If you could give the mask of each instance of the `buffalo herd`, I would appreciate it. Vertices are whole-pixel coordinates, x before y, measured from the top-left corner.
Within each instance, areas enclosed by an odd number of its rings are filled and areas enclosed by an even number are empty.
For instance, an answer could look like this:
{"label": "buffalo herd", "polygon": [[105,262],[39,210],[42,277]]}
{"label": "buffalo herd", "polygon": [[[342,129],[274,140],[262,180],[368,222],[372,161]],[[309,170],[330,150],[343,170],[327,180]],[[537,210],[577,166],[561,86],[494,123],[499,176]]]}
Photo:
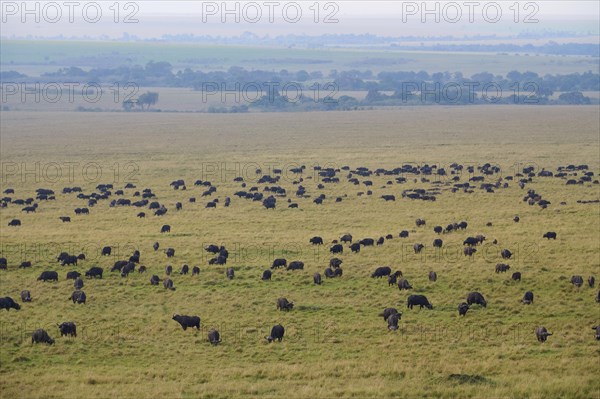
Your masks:
{"label": "buffalo herd", "polygon": [[[45,213],[42,201],[52,201],[67,195],[77,195],[78,199],[87,201],[87,207],[74,208],[75,217],[59,216],[61,223],[78,222],[80,215],[88,215],[97,209],[100,203],[113,195],[124,196],[127,189],[135,189],[134,184],[128,184],[122,189],[115,190],[112,184],[101,184],[96,187],[97,192],[86,195],[80,187],[65,187],[59,197],[50,189],[38,189],[36,199],[1,198],[0,202],[5,209],[11,204],[28,206],[19,209],[26,223]],[[352,170],[348,167],[339,169],[314,167],[322,181],[317,186],[317,190],[326,189],[325,184],[339,183],[343,171],[347,173],[347,180],[353,184],[361,184],[359,177],[389,176],[412,173],[418,175],[421,183],[429,183],[429,174],[447,175],[448,171],[428,166],[417,168],[408,165],[394,170],[359,168]],[[358,239],[348,232],[329,242],[319,235],[308,237],[308,243],[318,248],[322,246],[334,256],[373,251],[378,247],[386,245],[395,235],[388,232]],[[257,186],[248,187],[241,176],[233,180],[241,185],[242,190],[235,192],[234,196],[260,204],[270,212],[276,209],[289,192],[280,185],[280,176],[263,175],[257,183],[266,185],[262,194]],[[109,207],[127,207],[148,208],[156,218],[166,215],[168,211],[166,204],[159,202],[151,189],[145,189],[141,192],[136,191],[133,199],[121,198],[110,201]],[[382,202],[390,202],[387,206],[410,200],[436,201],[444,192],[439,186],[429,189],[409,189],[402,191],[401,195],[383,194],[377,198]],[[370,275],[376,282],[387,276],[388,286],[397,286],[400,291],[424,292],[425,288],[416,283],[414,287],[400,270],[393,271],[391,266],[378,266]],[[439,250],[447,247],[446,237],[471,227],[467,221],[447,222],[433,226],[432,248]],[[510,182],[519,178],[517,184],[523,191],[536,175],[533,171],[524,169],[522,173],[500,179],[495,183],[481,183],[479,189],[486,193],[508,188]],[[591,182],[592,172],[585,172],[588,168],[560,168],[556,174],[545,170],[536,176],[564,178],[568,185]],[[116,261],[110,270],[126,279],[132,272],[144,273],[149,268],[140,264],[141,252],[136,250],[129,258]],[[278,269],[300,273],[305,270],[305,261],[275,258],[269,269],[263,270],[261,280],[269,284]],[[205,207],[211,208],[236,206],[230,197],[216,198],[217,187],[208,181],[197,180],[194,185],[203,187],[202,197],[212,197]],[[475,305],[479,308],[487,308],[488,303],[481,292],[471,291],[457,307],[459,317],[471,317],[466,314]],[[74,281],[74,290],[68,299],[75,304],[86,304],[87,296],[83,290],[84,282],[79,271],[73,270],[66,273],[66,279]],[[481,234],[473,234],[462,241],[464,257],[472,257],[483,248],[487,238]],[[230,252],[222,245],[211,244],[202,249],[214,256],[208,261],[208,265],[227,265]],[[386,307],[381,314],[389,331],[398,331],[402,314],[395,307]],[[474,176],[461,184],[455,175],[451,192],[472,193],[478,187],[474,183],[484,182],[484,176]],[[424,294],[409,294],[406,299],[406,307],[412,310],[415,306],[433,311],[434,306]],[[336,257],[329,259],[329,266],[322,271],[326,279],[342,278],[344,274],[341,267],[342,259]],[[62,251],[56,259],[62,266],[75,267],[86,260],[85,254],[71,254]],[[546,210],[552,203],[534,190],[528,190],[522,201]],[[172,318],[185,330],[189,327],[200,331],[200,317],[174,314]],[[413,232],[431,231],[424,218],[417,218],[411,231],[402,229],[397,236],[406,240]],[[32,332],[32,343],[55,344],[54,340],[43,328]],[[332,198],[322,192],[311,201],[318,206],[341,202],[347,195]],[[57,324],[61,336],[77,337],[76,324],[71,321]],[[283,340],[285,330],[281,324],[275,324],[266,338],[268,342]],[[162,279],[164,290],[175,291],[172,265],[167,265],[165,269],[166,278]],[[44,269],[36,280],[43,282],[58,282],[58,271]],[[103,279],[104,268],[94,264],[83,275],[89,279]],[[0,309],[21,310],[21,306],[9,296],[0,298]],[[281,296],[275,303],[278,310],[288,312],[294,310],[294,303]],[[298,176],[295,193],[298,198],[309,198],[308,189],[302,183],[306,180]],[[545,342],[551,334],[543,325],[534,329],[538,342]],[[219,331],[210,328],[207,340],[214,346],[222,342]],[[514,254],[509,248],[503,248],[498,253],[504,262],[510,262]],[[573,275],[569,282],[578,289],[584,285],[583,275]],[[187,191],[187,187],[183,178],[169,184],[175,190]],[[507,273],[512,267],[506,263],[498,263],[495,267],[495,274]],[[557,231],[546,231],[541,238],[559,243]],[[533,291],[526,291],[521,300],[523,304],[534,305]],[[411,250],[416,254],[429,251],[424,243],[414,243]],[[33,302],[30,290],[23,290],[20,297],[23,303]],[[362,184],[368,187],[367,196],[372,195],[375,188],[373,180],[363,180]],[[225,270],[226,279],[233,280],[236,275],[234,267],[228,266]],[[511,278],[514,284],[520,284],[522,277],[521,271],[513,271]],[[312,276],[314,286],[323,285],[321,273],[315,272]],[[162,236],[169,236],[173,228],[165,223],[159,230]],[[489,165],[477,169],[484,175],[498,173]],[[430,270],[428,276],[431,289],[438,279],[437,273]],[[100,252],[100,256],[111,256],[114,248],[105,245]],[[163,250],[167,258],[175,258],[175,248],[169,247]],[[23,225],[20,219],[12,218],[7,225],[18,228]],[[155,274],[150,277],[150,285],[158,286],[162,278]],[[8,260],[0,257],[0,270],[8,270]],[[188,275],[190,267],[185,263],[178,273],[182,276]],[[186,212],[181,201],[174,203],[175,211]],[[452,164],[451,174],[462,171],[462,165]],[[396,184],[407,184],[407,177],[395,177]],[[22,261],[19,268],[32,268],[32,261]],[[300,204],[288,199],[288,208],[298,209]],[[576,171],[585,171],[579,181],[566,178],[578,175]],[[193,266],[191,276],[200,276],[200,267]],[[594,275],[586,279],[590,288],[595,286]],[[594,326],[595,337],[600,340],[600,326]],[[302,175],[306,167],[301,167],[293,172]],[[3,193],[14,195],[14,189],[6,189]],[[146,212],[138,212],[136,217],[145,218]],[[153,246],[154,251],[158,251],[160,244],[156,241]],[[190,197],[187,202],[194,204],[197,197]],[[391,177],[383,189],[394,183]],[[522,217],[514,216],[513,221],[519,223]],[[600,304],[600,290],[595,299]],[[486,226],[491,227],[492,223],[487,221]]]}

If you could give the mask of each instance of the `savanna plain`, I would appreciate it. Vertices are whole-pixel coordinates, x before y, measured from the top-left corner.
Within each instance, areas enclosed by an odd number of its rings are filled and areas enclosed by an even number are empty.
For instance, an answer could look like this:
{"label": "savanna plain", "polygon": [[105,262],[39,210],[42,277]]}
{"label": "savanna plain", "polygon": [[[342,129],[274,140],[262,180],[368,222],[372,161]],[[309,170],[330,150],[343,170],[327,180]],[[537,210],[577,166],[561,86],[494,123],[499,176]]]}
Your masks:
{"label": "savanna plain", "polygon": [[[14,188],[13,198],[35,197],[37,187],[55,190],[56,201],[39,201],[37,212],[26,214],[14,203],[0,209],[1,256],[8,259],[8,270],[0,270],[0,296],[10,296],[22,305],[20,310],[0,311],[0,398],[195,398],[264,397],[313,398],[352,397],[600,398],[600,350],[591,328],[600,322],[597,286],[576,288],[569,282],[572,275],[600,277],[600,204],[577,202],[600,199],[600,186],[591,182],[567,186],[564,178],[537,176],[543,168],[556,173],[559,166],[587,164],[595,179],[600,170],[598,106],[552,107],[471,106],[467,107],[411,107],[402,109],[346,112],[222,114],[1,112],[2,191]],[[349,184],[346,170],[339,171],[340,183],[324,183],[313,167],[391,169],[407,164],[448,166],[455,162],[465,165],[457,183],[449,176],[402,175],[408,180],[398,184],[393,176],[358,176],[360,185]],[[313,285],[313,274],[329,266],[331,242],[348,233],[356,239],[393,235],[382,244],[351,253],[346,244],[341,256],[343,275]],[[275,168],[283,169],[278,185],[287,190],[274,209],[266,209],[258,202],[234,196],[243,182],[264,192],[258,178]],[[149,187],[169,210],[163,217],[135,207],[109,207],[117,189],[124,189],[124,198],[137,200],[133,193]],[[73,209],[88,205],[75,194],[62,194],[62,188],[78,186],[88,195],[101,183],[114,184],[112,197],[90,208],[90,215],[75,215]],[[65,278],[68,270],[84,271],[95,265],[104,268],[104,279],[84,279],[87,304],[77,305],[68,300],[74,282]],[[484,176],[487,183],[509,183],[489,193],[474,182],[472,192],[452,191],[454,184],[468,182],[486,162],[499,167],[498,173]],[[123,277],[109,271],[116,260],[128,258],[137,248],[148,271]],[[375,268],[386,265],[401,271],[414,288],[407,292],[371,276]],[[304,261],[304,271],[274,270],[271,282],[260,280],[275,258]],[[474,305],[463,318],[456,309],[470,291],[481,291],[488,303],[486,308]],[[224,245],[231,253],[226,265],[208,265],[207,244]],[[175,292],[148,283],[152,273],[165,278],[165,265],[173,264]],[[436,202],[402,198],[404,189],[440,189]],[[379,314],[388,306],[402,311],[399,330],[391,332]],[[172,318],[173,314],[200,315],[201,330],[183,330]],[[487,238],[472,258],[463,255],[463,239],[481,233]],[[408,294],[426,294],[434,309],[405,308]],[[31,331],[44,327],[56,341],[54,345],[31,344]],[[523,189],[507,178],[529,166],[536,172]],[[55,257],[63,251],[87,256],[75,266],[60,266]],[[545,210],[522,200],[531,188],[551,202]],[[433,226],[468,221],[467,230],[436,235]],[[283,341],[268,344],[265,337],[277,322],[287,328]],[[68,321],[77,323],[78,337],[60,337],[56,324]],[[554,334],[544,344],[537,341],[533,329],[543,325]],[[276,310],[276,299],[284,296],[296,305],[289,313]],[[209,328],[219,329],[223,343],[215,347],[206,341]],[[36,281],[43,270],[58,270],[59,282]],[[201,267],[199,276],[179,275],[182,264]],[[210,197],[202,197],[205,187],[193,185],[199,179],[218,187]],[[520,303],[526,290],[536,294],[532,305]],[[496,263],[510,263],[510,273],[495,273]],[[184,178],[187,190],[174,190],[169,183]],[[34,301],[22,304],[19,294],[30,289]],[[310,198],[295,197],[299,179]],[[500,249],[511,249],[513,259],[501,260]],[[308,244],[312,236],[323,236],[323,246]],[[541,238],[548,230],[557,232],[556,241]],[[112,256],[99,255],[103,246],[113,247]],[[174,247],[176,256],[167,259],[163,249]],[[426,245],[420,255],[413,252],[415,242]],[[227,266],[235,269],[235,279],[225,277]],[[442,249],[431,246],[436,237],[444,240]],[[7,227],[13,218],[21,219],[21,227]],[[207,201],[219,198],[216,208],[205,208]],[[521,282],[510,279],[513,271],[522,272]],[[32,268],[18,269],[19,263],[32,260]],[[320,194],[327,196],[320,206],[312,201]],[[293,174],[290,169],[305,165],[303,174]],[[159,233],[163,224],[171,225],[171,233]],[[428,281],[429,271],[437,272],[437,282]],[[416,227],[416,218],[426,219],[426,226]],[[71,216],[71,223],[61,223],[59,216]],[[386,202],[380,196],[390,194],[397,200]],[[409,230],[409,238],[398,237],[401,230]],[[224,197],[231,197],[231,206],[223,207]],[[288,198],[299,205],[288,209]]]}

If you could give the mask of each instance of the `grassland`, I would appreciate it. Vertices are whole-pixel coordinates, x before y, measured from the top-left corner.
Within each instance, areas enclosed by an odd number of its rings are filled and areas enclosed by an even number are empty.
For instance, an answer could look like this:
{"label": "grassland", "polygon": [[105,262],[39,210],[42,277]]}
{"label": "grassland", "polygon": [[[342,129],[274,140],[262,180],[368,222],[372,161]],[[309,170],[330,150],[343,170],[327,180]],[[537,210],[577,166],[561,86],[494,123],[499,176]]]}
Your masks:
{"label": "grassland", "polygon": [[150,61],[168,61],[177,69],[226,70],[232,66],[243,66],[247,69],[305,71],[356,70],[370,70],[374,72],[406,70],[415,71],[425,70],[431,73],[444,71],[461,72],[466,76],[486,71],[490,73],[504,75],[512,70],[537,72],[541,74],[567,74],[577,72],[583,73],[598,68],[598,59],[585,56],[561,56],[537,54],[458,53],[428,51],[404,51],[372,49],[300,49],[240,46],[214,46],[189,43],[125,43],[94,41],[90,42],[66,41],[29,41],[3,40],[0,52],[3,70],[16,70],[31,76],[37,76],[44,72],[53,72],[62,67],[78,66],[85,69],[121,65],[144,65]]}
{"label": "grassland", "polygon": [[[1,254],[9,259],[9,270],[0,272],[0,294],[18,299],[21,289],[30,289],[34,300],[19,311],[0,312],[0,398],[29,397],[164,397],[168,398],[287,397],[591,398],[600,396],[599,348],[590,328],[599,323],[596,289],[571,287],[570,275],[599,276],[600,225],[598,204],[577,204],[577,200],[599,199],[599,185],[567,186],[557,178],[536,178],[528,185],[553,203],[545,211],[521,201],[524,192],[515,185],[492,194],[477,189],[473,194],[443,192],[435,203],[399,199],[385,204],[381,194],[400,194],[403,189],[432,187],[430,183],[408,183],[381,189],[388,177],[374,177],[373,196],[356,196],[367,188],[342,182],[317,191],[313,172],[306,172],[304,184],[311,195],[349,195],[339,204],[328,198],[320,207],[308,199],[297,199],[301,209],[288,209],[281,199],[275,211],[233,196],[231,208],[205,209],[201,189],[192,185],[195,179],[212,180],[221,200],[240,188],[232,179],[240,174],[253,186],[254,169],[303,165],[391,167],[407,164],[500,164],[503,177],[531,164],[553,170],[560,165],[587,163],[597,175],[600,168],[598,107],[472,107],[463,108],[443,107],[337,113],[223,115],[199,114],[130,114],[2,112],[1,125],[2,189],[15,188],[15,198],[34,196],[34,189],[80,186],[89,194],[98,183],[114,183],[118,189],[131,180],[139,189],[150,187],[170,210],[164,217],[136,218],[137,208],[110,208],[102,201],[85,217],[75,217],[72,209],[86,204],[72,195],[57,194],[57,201],[42,202],[37,214],[24,215],[16,205],[0,209]],[[104,280],[84,281],[89,303],[77,307],[67,300],[73,286],[54,259],[60,251],[85,252],[89,258],[74,269],[82,271],[96,264],[108,269],[116,259],[127,255],[137,247],[150,273],[123,278],[107,271]],[[324,271],[330,257],[327,248],[310,247],[307,239],[318,234],[328,242],[348,232],[359,238],[395,234],[385,245],[342,256],[344,276],[314,287],[311,274]],[[402,270],[417,292],[427,295],[435,309],[405,309],[407,293],[368,277],[375,267],[383,265]],[[163,275],[167,262],[178,270],[183,263],[201,266],[200,277],[174,275],[175,292],[149,286],[150,274]],[[226,244],[237,278],[228,282],[222,266],[208,266],[203,244]],[[275,256],[305,261],[304,272],[275,271],[272,282],[262,282],[259,277]],[[444,234],[445,251],[433,251],[433,225],[468,220],[467,232]],[[499,241],[468,259],[460,254],[465,236],[480,233]],[[521,283],[494,272],[499,247],[515,251],[510,270],[524,273]],[[484,293],[489,304],[486,309],[475,308],[460,319],[455,308],[473,289]],[[400,331],[390,333],[378,313],[392,305],[403,312]],[[171,319],[172,313],[200,315],[202,331],[184,331]],[[57,341],[54,346],[30,345],[29,333],[44,326]],[[80,329],[78,338],[59,338],[55,323],[73,319]],[[268,345],[263,337],[276,322],[286,326],[285,341]],[[297,304],[292,313],[277,312],[274,301],[283,295]],[[533,329],[542,324],[555,334],[544,345],[536,342]],[[208,328],[218,327],[224,342],[216,348],[205,342]],[[59,270],[59,283],[36,282],[41,270]],[[172,261],[150,247],[155,241],[177,250]],[[527,289],[536,293],[535,305],[523,306],[519,301]],[[186,191],[173,191],[168,183],[181,177],[189,184]],[[119,255],[101,258],[97,249],[111,244]],[[285,173],[281,183],[292,195],[295,176]],[[35,266],[26,271],[15,267],[21,260],[32,260]],[[412,254],[412,243],[426,243],[423,255]],[[559,233],[556,242],[541,239],[548,229]],[[23,220],[20,228],[5,227],[14,216]],[[427,280],[429,269],[440,276],[435,284]],[[162,224],[173,226],[170,235],[159,234]],[[428,226],[416,229],[414,219],[425,218]],[[399,230],[411,230],[408,240],[398,239]],[[70,215],[74,222],[61,224],[57,217]],[[183,201],[183,210],[175,213],[174,202]],[[511,221],[518,213],[521,223]]]}

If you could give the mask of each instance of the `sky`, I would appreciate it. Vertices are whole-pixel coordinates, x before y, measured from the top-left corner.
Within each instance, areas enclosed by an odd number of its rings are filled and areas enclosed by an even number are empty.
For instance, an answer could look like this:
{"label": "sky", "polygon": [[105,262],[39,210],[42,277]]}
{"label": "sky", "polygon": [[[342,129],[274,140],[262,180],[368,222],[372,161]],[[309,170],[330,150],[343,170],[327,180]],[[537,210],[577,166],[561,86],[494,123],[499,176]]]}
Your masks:
{"label": "sky", "polygon": [[555,1],[551,0],[529,1],[369,1],[301,1],[274,0],[254,1],[116,1],[75,1],[75,5],[69,6],[67,1],[2,1],[0,3],[2,26],[0,34],[4,37],[24,37],[30,35],[38,37],[66,36],[97,37],[104,35],[113,38],[121,37],[125,33],[142,38],[159,38],[165,34],[173,35],[182,34],[231,36],[249,32],[259,35],[312,34],[372,34],[390,36],[456,36],[484,34],[515,35],[524,32],[570,31],[580,34],[588,33],[599,35],[600,1]]}

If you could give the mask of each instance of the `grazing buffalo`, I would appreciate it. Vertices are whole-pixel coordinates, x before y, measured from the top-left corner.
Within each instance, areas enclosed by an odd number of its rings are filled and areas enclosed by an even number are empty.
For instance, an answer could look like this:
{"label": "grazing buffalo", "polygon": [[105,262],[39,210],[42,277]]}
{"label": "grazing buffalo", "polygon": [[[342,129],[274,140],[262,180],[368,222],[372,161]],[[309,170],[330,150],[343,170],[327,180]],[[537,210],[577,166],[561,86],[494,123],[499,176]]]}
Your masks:
{"label": "grazing buffalo", "polygon": [[16,310],[20,310],[21,306],[17,303],[10,297],[2,297],[4,298],[0,298],[0,311],[1,309],[5,309],[8,311],[12,308]]}
{"label": "grazing buffalo", "polygon": [[131,262],[128,262],[121,270],[121,276],[123,277],[127,277],[129,274],[130,273],[135,271],[135,263]]}
{"label": "grazing buffalo", "polygon": [[421,295],[410,295],[407,300],[407,308],[413,309],[413,306],[419,305],[421,309],[422,308],[425,307],[429,309],[432,309],[433,307],[426,297],[427,296]]}
{"label": "grazing buffalo", "polygon": [[379,267],[372,273],[371,277],[374,278],[380,278],[385,276],[389,276],[391,273],[391,268],[388,266],[381,266],[383,267]]}
{"label": "grazing buffalo", "polygon": [[361,240],[360,239],[359,243],[364,246],[373,246],[375,244],[375,240],[371,238],[365,238]]}
{"label": "grazing buffalo", "polygon": [[343,248],[342,244],[336,244],[330,247],[330,252],[333,254],[339,253],[343,253]]}
{"label": "grazing buffalo", "polygon": [[270,281],[272,276],[272,272],[269,270],[265,270],[262,275],[261,280],[266,281]]}
{"label": "grazing buffalo", "polygon": [[389,201],[395,201],[395,196],[393,195],[383,195],[380,197],[386,201],[386,202]]}
{"label": "grazing buffalo", "polygon": [[198,266],[194,266],[192,269],[192,276],[194,276],[199,275],[200,271],[200,268]]}
{"label": "grazing buffalo", "polygon": [[55,341],[48,334],[45,330],[41,329],[36,329],[32,334],[32,344],[35,343],[46,343],[50,345],[54,344]]}
{"label": "grazing buffalo", "polygon": [[287,265],[287,261],[286,259],[278,258],[279,259],[274,259],[271,269],[273,269],[281,267],[286,267]]}
{"label": "grazing buffalo", "polygon": [[437,279],[437,273],[433,271],[430,271],[428,277],[429,277],[429,281],[435,282]]}
{"label": "grazing buffalo", "polygon": [[75,290],[68,299],[72,300],[73,303],[81,304],[85,304],[86,302],[86,295],[84,291],[80,290]]}
{"label": "grazing buffalo", "polygon": [[473,237],[468,237],[463,241],[463,245],[474,246],[478,244],[479,242],[477,238]]}
{"label": "grazing buffalo", "polygon": [[570,280],[572,284],[579,288],[583,285],[583,277],[579,275],[573,275]]}
{"label": "grazing buffalo", "polygon": [[595,280],[594,276],[589,276],[588,280],[588,284],[590,288],[593,288],[595,284]]}
{"label": "grazing buffalo", "polygon": [[553,239],[555,240],[557,236],[557,233],[555,232],[548,232],[543,235],[543,238],[549,239]]}
{"label": "grazing buffalo", "polygon": [[521,281],[521,272],[514,272],[511,277],[513,279],[511,280],[517,281]]}
{"label": "grazing buffalo", "polygon": [[510,266],[506,264],[498,263],[500,264],[497,264],[495,269],[496,273],[502,273],[508,271],[510,268]]}
{"label": "grazing buffalo", "polygon": [[318,272],[313,275],[313,280],[314,284],[319,285],[322,283],[322,279],[320,273],[319,274]]}
{"label": "grazing buffalo", "polygon": [[46,282],[47,281],[58,281],[58,273],[55,271],[45,271],[41,273],[37,280]]}
{"label": "grazing buffalo", "polygon": [[19,268],[28,268],[32,266],[32,265],[31,261],[24,261],[20,264]]}
{"label": "grazing buffalo", "polygon": [[472,247],[464,247],[463,252],[465,256],[472,256],[476,251],[477,253],[477,249]]}
{"label": "grazing buffalo", "polygon": [[81,290],[83,288],[84,284],[83,279],[82,281],[81,277],[77,277],[79,278],[75,279],[73,284],[75,289],[77,290]]}
{"label": "grazing buffalo", "polygon": [[594,330],[595,330],[595,336],[596,340],[600,340],[600,325],[598,325],[591,328]]}
{"label": "grazing buffalo", "polygon": [[21,221],[17,219],[12,219],[8,224],[8,226],[21,226]]}
{"label": "grazing buffalo", "polygon": [[330,267],[335,268],[340,267],[343,262],[341,259],[337,258],[332,258],[331,260],[330,258],[329,265]]}
{"label": "grazing buffalo", "polygon": [[138,273],[143,273],[147,271],[147,267],[144,265],[140,265],[139,270],[138,268]]}
{"label": "grazing buffalo", "polygon": [[62,216],[58,218],[64,223],[67,222],[71,222],[71,218],[67,216]]}
{"label": "grazing buffalo", "polygon": [[434,239],[433,243],[433,247],[440,248],[443,246],[443,240],[439,239]]}
{"label": "grazing buffalo", "polygon": [[384,241],[385,243],[385,239],[384,237],[380,237],[376,242],[376,246],[377,244],[378,246],[383,245]]}
{"label": "grazing buffalo", "polygon": [[513,219],[514,222],[517,223],[520,221],[520,217],[519,216],[515,216]]}
{"label": "grazing buffalo", "polygon": [[82,275],[78,272],[76,271],[69,271],[66,276],[67,281],[69,279],[75,280]]}
{"label": "grazing buffalo", "polygon": [[326,268],[324,272],[325,277],[328,278],[335,278],[336,276],[334,270],[330,268]]}
{"label": "grazing buffalo", "polygon": [[229,280],[230,278],[230,280],[234,278],[234,269],[231,267],[230,267],[226,269],[226,275]]}
{"label": "grazing buffalo", "polygon": [[163,281],[163,285],[165,289],[169,289],[170,290],[175,291],[175,286],[174,288],[173,281],[170,279],[168,278]]}
{"label": "grazing buffalo", "polygon": [[180,272],[181,275],[187,275],[189,272],[189,266],[186,264],[184,264],[181,269]]}
{"label": "grazing buffalo", "polygon": [[388,330],[393,331],[398,330],[398,326],[401,315],[400,313],[395,313],[391,315],[390,315],[388,319],[387,318],[388,326]]}
{"label": "grazing buffalo", "polygon": [[110,256],[112,251],[111,247],[107,246],[106,246],[102,248],[101,255],[104,256]]}
{"label": "grazing buffalo", "polygon": [[172,248],[168,248],[165,252],[167,257],[169,258],[170,257],[174,257],[175,253],[175,250]]}
{"label": "grazing buffalo", "polygon": [[352,235],[348,234],[344,234],[340,239],[341,242],[348,243],[348,242],[352,243],[353,240]]}
{"label": "grazing buffalo", "polygon": [[546,328],[542,326],[535,328],[535,333],[538,341],[542,343],[546,341],[548,336],[554,335],[553,334],[548,332]]}
{"label": "grazing buffalo", "polygon": [[482,294],[478,292],[470,292],[467,296],[467,303],[470,305],[475,304],[473,303],[478,304],[484,307],[487,307],[487,303]]}
{"label": "grazing buffalo", "polygon": [[359,242],[350,245],[350,248],[352,252],[356,253],[360,252],[361,247]]}
{"label": "grazing buffalo", "polygon": [[334,276],[337,277],[341,277],[343,275],[343,271],[342,268],[336,268],[334,271]]}
{"label": "grazing buffalo", "polygon": [[216,346],[217,345],[221,342],[220,335],[218,331],[214,329],[211,329],[208,333],[208,340],[211,344]]}
{"label": "grazing buffalo", "polygon": [[31,302],[32,300],[30,291],[26,290],[23,290],[20,295],[21,295],[21,300],[24,302]]}
{"label": "grazing buffalo", "polygon": [[198,331],[200,328],[200,317],[196,316],[191,316],[179,315],[175,314],[177,315],[173,315],[172,319],[178,322],[181,326],[183,330],[186,330],[188,327],[193,328],[195,327]]}
{"label": "grazing buffalo", "polygon": [[470,307],[469,304],[463,302],[458,305],[458,308],[459,316],[465,316]]}
{"label": "grazing buffalo", "polygon": [[64,322],[62,323],[57,325],[61,334],[61,338],[63,336],[69,336],[76,337],[77,335],[76,328],[76,324],[73,322]]}
{"label": "grazing buffalo", "polygon": [[111,269],[111,272],[119,271],[120,272],[128,263],[128,261],[122,260],[118,261],[116,261]]}
{"label": "grazing buffalo", "polygon": [[414,244],[413,248],[415,253],[416,254],[421,252],[424,247],[424,245],[420,243],[416,243],[418,244]]}
{"label": "grazing buffalo", "polygon": [[167,265],[165,268],[165,274],[168,276],[170,276],[172,272],[173,269],[171,265]]}
{"label": "grazing buffalo", "polygon": [[398,272],[397,272],[393,274],[388,276],[388,286],[392,286],[397,284]]}
{"label": "grazing buffalo", "polygon": [[417,227],[423,226],[426,225],[426,221],[423,219],[416,219],[415,223]]}
{"label": "grazing buffalo", "polygon": [[171,230],[171,226],[169,225],[163,225],[161,228],[160,234],[161,233],[169,233]]}
{"label": "grazing buffalo", "polygon": [[400,232],[399,235],[400,238],[407,238],[409,236],[409,232],[406,230],[404,230]]}
{"label": "grazing buffalo", "polygon": [[526,291],[524,295],[522,301],[522,303],[527,304],[533,304],[534,300],[534,296],[533,292],[529,291]]}
{"label": "grazing buffalo", "polygon": [[294,305],[293,302],[290,302],[286,299],[288,298],[281,297],[283,298],[278,298],[277,303],[277,309],[281,311],[288,311],[292,309],[293,309]]}
{"label": "grazing buffalo", "polygon": [[321,237],[315,236],[310,239],[309,242],[314,245],[322,245],[323,243],[323,239]]}
{"label": "grazing buffalo", "polygon": [[399,279],[397,284],[400,291],[401,290],[406,290],[414,288],[409,284],[408,280],[402,278],[400,279]]}
{"label": "grazing buffalo", "polygon": [[440,234],[444,231],[443,230],[442,226],[435,226],[433,230],[434,230],[435,233]]}
{"label": "grazing buffalo", "polygon": [[152,285],[159,285],[160,279],[157,275],[153,275],[150,279],[151,286]]}
{"label": "grazing buffalo", "polygon": [[512,255],[511,251],[507,249],[503,249],[501,252],[501,257],[504,259],[510,259]]}
{"label": "grazing buffalo", "polygon": [[285,331],[284,327],[280,324],[273,326],[271,330],[271,334],[269,336],[265,337],[270,344],[273,340],[277,340],[281,342],[284,336]]}
{"label": "grazing buffalo", "polygon": [[65,255],[67,256],[63,256],[61,260],[61,264],[62,266],[71,265],[77,265],[78,259],[78,257],[74,255]]}
{"label": "grazing buffalo", "polygon": [[145,212],[139,212],[137,215],[138,218],[145,218],[146,215]]}
{"label": "grazing buffalo", "polygon": [[1,259],[0,257],[0,269],[2,269],[6,270],[8,262],[7,263],[7,259],[2,257]]}
{"label": "grazing buffalo", "polygon": [[379,314],[380,317],[383,317],[384,321],[387,321],[388,319],[391,315],[399,313],[397,309],[395,308],[385,308],[382,313]]}
{"label": "grazing buffalo", "polygon": [[303,270],[304,268],[304,263],[300,261],[291,261],[286,269],[287,270]]}
{"label": "grazing buffalo", "polygon": [[154,252],[155,251],[157,251],[159,249],[160,245],[158,242],[155,242],[153,245]]}
{"label": "grazing buffalo", "polygon": [[102,280],[103,270],[101,267],[93,266],[95,267],[91,267],[87,272],[86,270],[85,276],[94,278],[98,277]]}

